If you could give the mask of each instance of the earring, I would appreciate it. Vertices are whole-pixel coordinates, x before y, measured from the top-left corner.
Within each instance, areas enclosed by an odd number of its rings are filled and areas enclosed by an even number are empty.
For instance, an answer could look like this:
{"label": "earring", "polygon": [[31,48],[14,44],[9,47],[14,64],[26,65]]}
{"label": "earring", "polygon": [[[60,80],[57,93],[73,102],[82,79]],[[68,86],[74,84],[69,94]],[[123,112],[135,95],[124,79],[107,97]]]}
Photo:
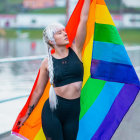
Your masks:
{"label": "earring", "polygon": [[51,54],[55,53],[55,49],[52,49],[51,52]]}

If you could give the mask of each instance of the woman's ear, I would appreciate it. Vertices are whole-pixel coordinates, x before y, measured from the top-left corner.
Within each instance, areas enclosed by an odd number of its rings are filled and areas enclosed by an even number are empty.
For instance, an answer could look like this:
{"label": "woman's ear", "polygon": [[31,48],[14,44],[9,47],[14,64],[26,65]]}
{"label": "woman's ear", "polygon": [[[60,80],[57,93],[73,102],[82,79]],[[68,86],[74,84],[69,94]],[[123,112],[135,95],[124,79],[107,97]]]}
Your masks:
{"label": "woman's ear", "polygon": [[49,41],[48,43],[52,46],[54,45],[54,42],[50,40]]}

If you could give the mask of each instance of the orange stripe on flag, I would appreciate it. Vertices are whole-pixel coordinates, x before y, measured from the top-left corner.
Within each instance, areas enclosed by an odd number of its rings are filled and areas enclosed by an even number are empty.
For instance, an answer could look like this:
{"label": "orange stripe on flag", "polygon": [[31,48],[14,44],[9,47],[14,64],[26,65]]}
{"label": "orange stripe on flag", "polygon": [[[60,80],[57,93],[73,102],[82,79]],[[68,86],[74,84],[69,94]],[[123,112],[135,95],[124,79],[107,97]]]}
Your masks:
{"label": "orange stripe on flag", "polygon": [[105,1],[103,0],[96,0],[96,4],[105,5],[106,5]]}

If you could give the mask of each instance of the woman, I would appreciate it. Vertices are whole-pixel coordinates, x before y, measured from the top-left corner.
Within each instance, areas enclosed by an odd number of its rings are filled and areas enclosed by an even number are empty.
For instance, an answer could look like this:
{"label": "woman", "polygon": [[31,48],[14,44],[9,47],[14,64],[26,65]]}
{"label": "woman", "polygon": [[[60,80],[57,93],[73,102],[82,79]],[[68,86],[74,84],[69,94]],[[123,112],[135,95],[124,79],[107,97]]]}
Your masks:
{"label": "woman", "polygon": [[19,120],[18,126],[21,127],[32,111],[38,102],[42,94],[49,79],[50,78],[51,87],[49,93],[49,99],[44,104],[42,112],[42,127],[47,140],[75,140],[78,132],[79,119],[80,107],[80,96],[83,77],[82,51],[82,48],[84,44],[86,35],[86,25],[88,17],[89,12],[90,0],[85,0],[82,10],[80,18],[80,22],[76,34],[75,41],[70,48],[67,49],[66,46],[69,42],[67,34],[63,25],[59,24],[53,24],[49,25],[44,29],[43,34],[43,38],[44,42],[47,46],[47,57],[42,61],[40,69],[40,74],[36,88],[31,99],[29,107],[25,116]]}

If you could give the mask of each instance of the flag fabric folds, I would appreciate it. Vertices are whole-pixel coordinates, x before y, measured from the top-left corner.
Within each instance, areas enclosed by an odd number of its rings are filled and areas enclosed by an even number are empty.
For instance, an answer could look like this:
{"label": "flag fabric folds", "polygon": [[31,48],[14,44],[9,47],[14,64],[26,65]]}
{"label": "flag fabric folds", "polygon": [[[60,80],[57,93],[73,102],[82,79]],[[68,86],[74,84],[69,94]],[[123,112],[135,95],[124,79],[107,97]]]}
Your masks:
{"label": "flag fabric folds", "polygon": [[[135,70],[127,53],[114,23],[112,19],[109,11],[104,1],[105,0],[91,0],[88,22],[87,23],[87,34],[85,42],[82,53],[82,59],[84,67],[84,73],[80,99],[80,105],[81,109],[79,119],[79,130],[77,136],[77,140],[110,140],[114,134],[121,122],[123,118],[133,103],[140,89],[140,82]],[[26,103],[21,111],[18,116],[12,129],[11,133],[23,138],[23,139],[36,140],[44,140],[46,139],[42,129],[41,118],[41,112],[45,101],[49,98],[49,94],[50,82],[47,83],[46,87],[42,96],[37,105],[27,120],[22,127],[18,130],[16,126],[19,119],[26,113],[28,105],[34,90],[37,84],[38,79],[40,72],[40,68],[38,73],[31,92]],[[80,15],[84,0],[79,0],[67,24],[66,29],[70,42],[70,44],[66,47],[70,47],[75,37],[76,33],[80,20]]]}

